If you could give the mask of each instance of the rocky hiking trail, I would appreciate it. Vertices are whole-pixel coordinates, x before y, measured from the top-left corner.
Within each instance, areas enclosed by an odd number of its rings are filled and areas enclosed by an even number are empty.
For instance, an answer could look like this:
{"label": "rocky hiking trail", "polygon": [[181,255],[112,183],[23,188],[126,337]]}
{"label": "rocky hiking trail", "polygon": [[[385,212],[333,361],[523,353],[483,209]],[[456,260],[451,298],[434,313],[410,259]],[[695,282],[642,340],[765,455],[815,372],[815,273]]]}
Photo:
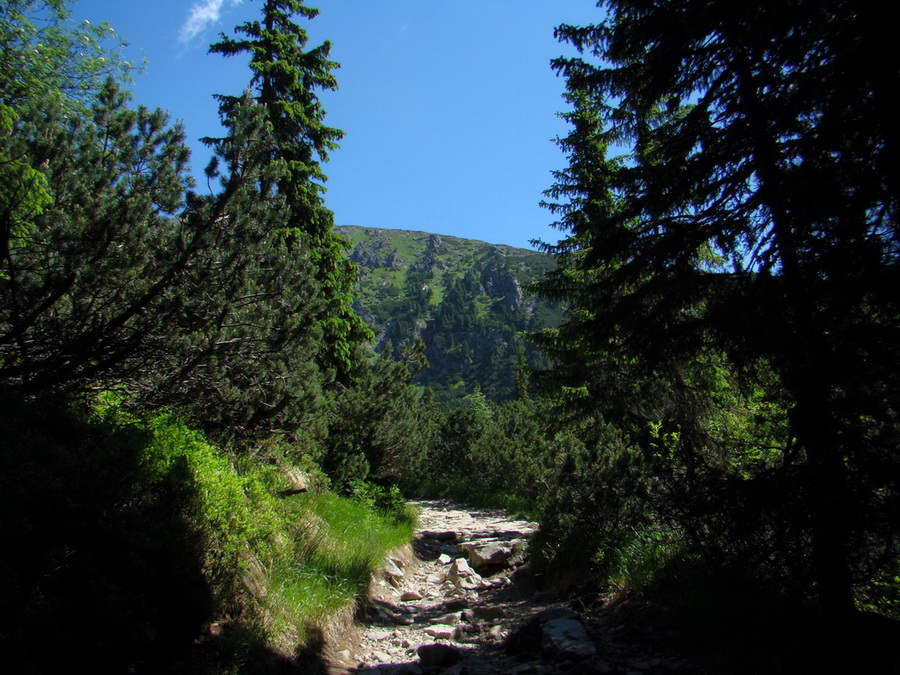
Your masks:
{"label": "rocky hiking trail", "polygon": [[653,642],[653,627],[632,616],[580,612],[546,592],[534,592],[527,559],[527,541],[537,528],[537,523],[514,519],[500,510],[466,508],[444,500],[414,502],[419,510],[419,526],[415,534],[412,552],[385,558],[383,578],[376,580],[371,599],[354,640],[334,648],[328,669],[329,675],[412,675],[431,673],[458,675],[620,673],[630,675],[648,675],[702,672],[675,658],[655,654],[647,646]]}

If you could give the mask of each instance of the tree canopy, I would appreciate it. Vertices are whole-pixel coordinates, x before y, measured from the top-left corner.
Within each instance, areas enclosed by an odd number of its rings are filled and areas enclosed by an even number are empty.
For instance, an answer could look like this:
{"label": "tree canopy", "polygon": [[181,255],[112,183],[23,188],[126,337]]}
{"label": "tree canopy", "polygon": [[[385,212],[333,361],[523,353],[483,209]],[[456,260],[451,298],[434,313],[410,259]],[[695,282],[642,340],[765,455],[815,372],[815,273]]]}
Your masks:
{"label": "tree canopy", "polygon": [[[218,191],[207,195],[193,193],[183,129],[160,111],[132,105],[120,82],[131,67],[103,45],[108,29],[69,25],[63,2],[43,7],[25,1],[12,3],[0,17],[4,69],[23,66],[23,79],[5,79],[0,87],[0,236],[0,380],[27,395],[59,389],[74,391],[116,389],[137,406],[179,406],[207,427],[239,434],[325,432],[323,390],[338,372],[347,375],[355,362],[350,349],[371,334],[351,308],[355,269],[343,255],[343,239],[331,232],[332,216],[321,201],[323,175],[316,160],[326,158],[341,133],[326,126],[314,90],[333,86],[326,47],[303,55],[305,33],[290,21],[296,3],[267,3],[264,9],[266,55],[281,68],[252,67],[264,94],[220,98],[225,137],[211,141],[216,155],[206,173],[220,178]],[[51,20],[35,24],[28,12],[48,12]]]}
{"label": "tree canopy", "polygon": [[[613,0],[603,3],[608,18],[597,26],[560,26],[557,36],[579,48],[582,57],[555,61],[555,68],[566,78],[572,130],[560,143],[570,158],[549,194],[567,237],[547,249],[558,255],[559,268],[539,290],[572,303],[567,324],[538,339],[562,360],[558,371],[568,386],[584,388],[595,405],[610,385],[629,393],[605,405],[634,411],[649,393],[640,383],[654,382],[694,412],[714,391],[708,376],[716,369],[739,382],[764,382],[763,371],[776,375],[765,387],[771,399],[783,398],[788,426],[774,470],[794,476],[801,492],[800,512],[780,516],[809,535],[814,585],[824,607],[840,614],[853,608],[853,586],[865,573],[865,561],[890,559],[896,552],[897,465],[898,354],[900,317],[896,103],[897,61],[887,26],[897,22],[897,9],[878,11],[862,2],[792,0],[748,5],[690,0],[634,2]],[[693,414],[675,423],[688,470],[710,447],[690,447],[686,426]],[[706,376],[695,370],[704,361]]]}

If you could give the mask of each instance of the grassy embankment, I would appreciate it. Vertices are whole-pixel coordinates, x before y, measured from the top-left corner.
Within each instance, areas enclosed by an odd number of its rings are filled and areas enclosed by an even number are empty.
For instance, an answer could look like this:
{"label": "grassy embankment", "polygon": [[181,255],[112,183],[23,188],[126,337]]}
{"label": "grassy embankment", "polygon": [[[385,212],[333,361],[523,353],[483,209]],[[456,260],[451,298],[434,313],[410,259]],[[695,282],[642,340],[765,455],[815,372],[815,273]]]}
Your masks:
{"label": "grassy embankment", "polygon": [[[389,514],[326,491],[323,479],[308,475],[310,491],[281,498],[277,493],[295,486],[286,476],[303,476],[285,456],[286,447],[267,452],[269,461],[226,453],[171,414],[136,420],[111,408],[89,412],[54,400],[25,404],[7,401],[0,429],[6,447],[0,457],[0,602],[5,609],[0,624],[0,643],[21,672],[46,672],[64,664],[90,663],[94,671],[237,673],[292,669],[297,653],[311,655],[332,618],[366,591],[372,570],[385,552],[409,541],[415,516],[408,510]],[[46,649],[47,636],[52,636],[54,649]]]}

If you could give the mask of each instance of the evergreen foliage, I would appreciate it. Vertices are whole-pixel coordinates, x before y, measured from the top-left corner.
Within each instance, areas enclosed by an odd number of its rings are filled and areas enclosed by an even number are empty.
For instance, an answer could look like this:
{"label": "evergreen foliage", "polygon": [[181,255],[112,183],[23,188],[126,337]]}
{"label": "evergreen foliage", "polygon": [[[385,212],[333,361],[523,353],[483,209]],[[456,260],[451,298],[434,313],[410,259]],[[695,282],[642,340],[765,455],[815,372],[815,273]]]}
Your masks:
{"label": "evergreen foliage", "polygon": [[[288,208],[282,226],[297,254],[308,257],[320,287],[321,306],[317,318],[325,336],[320,359],[324,367],[335,368],[344,378],[351,374],[353,346],[371,339],[371,333],[352,309],[358,272],[345,253],[350,246],[345,239],[333,230],[333,215],[323,202],[325,176],[320,165],[337,146],[344,133],[324,124],[325,113],[316,94],[318,90],[335,90],[337,84],[332,72],[339,65],[329,59],[330,44],[326,42],[306,51],[307,32],[292,20],[295,15],[314,18],[319,10],[305,6],[301,0],[264,0],[261,20],[248,22],[235,29],[239,39],[224,36],[209,51],[227,56],[249,54],[252,74],[250,88],[257,103],[262,106],[272,134],[271,158],[283,163],[283,173],[274,179],[275,191]],[[226,116],[238,101],[238,97],[221,96],[222,110]],[[270,186],[263,183],[263,193]]]}
{"label": "evergreen foliage", "polygon": [[[590,410],[620,424],[651,458],[662,449],[667,462],[654,471],[677,490],[678,523],[708,543],[723,536],[723,551],[756,553],[769,574],[787,576],[816,594],[824,610],[846,616],[874,569],[895,575],[897,556],[896,510],[900,493],[900,473],[896,469],[898,341],[897,224],[898,203],[895,125],[890,123],[897,68],[887,26],[891,20],[863,3],[790,1],[745,5],[723,2],[628,2],[604,2],[609,18],[599,26],[560,26],[558,36],[579,48],[583,57],[554,62],[567,81],[572,131],[560,143],[570,160],[548,194],[567,238],[547,249],[558,256],[559,269],[538,287],[541,293],[572,304],[567,323],[537,340],[560,359],[559,381]],[[730,411],[763,410],[761,425],[728,420]],[[726,434],[732,421],[744,436],[729,442]]]}
{"label": "evergreen foliage", "polygon": [[[204,196],[193,192],[183,131],[161,111],[133,105],[121,84],[132,67],[107,48],[108,28],[70,27],[64,2],[11,1],[0,8],[0,396],[2,403],[0,557],[0,639],[8,664],[18,672],[44,672],[77,666],[105,672],[267,672],[278,663],[296,669],[295,649],[365,590],[374,567],[387,550],[409,540],[413,518],[393,488],[381,487],[376,499],[349,500],[319,491],[329,480],[314,463],[332,426],[335,456],[344,450],[339,439],[354,435],[379,471],[407,440],[418,398],[408,386],[408,366],[385,357],[368,367],[360,344],[369,334],[350,308],[353,269],[342,256],[343,240],[326,232],[331,217],[321,202],[317,157],[333,146],[330,129],[305,145],[308,132],[289,129],[296,107],[283,120],[250,94],[220,100],[225,136],[212,142],[215,157],[206,174],[219,188]],[[309,114],[321,123],[312,89],[325,82],[304,78],[276,92],[310,101]],[[298,475],[307,477],[312,494],[278,498],[291,490]],[[351,412],[366,424],[350,430],[335,416]],[[209,629],[212,621],[223,621],[220,635]],[[45,649],[49,634],[60,649]],[[307,215],[314,228],[297,227]],[[358,362],[363,376],[349,377]]]}
{"label": "evergreen foliage", "polygon": [[411,384],[412,378],[426,366],[420,344],[402,353],[402,360],[394,360],[392,348],[364,359],[360,357],[357,380],[350,387],[340,387],[330,419],[328,445],[321,463],[337,487],[348,489],[357,481],[370,480],[382,484],[395,484],[403,479],[405,474],[421,470],[427,449],[433,441],[437,428],[434,410]]}
{"label": "evergreen foliage", "polygon": [[[180,127],[168,127],[164,112],[126,108],[127,97],[113,81],[108,79],[85,116],[71,116],[51,97],[33,99],[18,106],[18,118],[3,138],[3,154],[18,161],[18,186],[5,182],[2,249],[0,378],[24,391],[37,392],[94,379],[125,380],[140,376],[142,361],[169,348],[167,325],[179,311],[166,294],[179,283],[178,271],[188,261],[184,251],[177,251],[179,230],[169,218],[183,206],[188,154]],[[16,169],[3,173],[9,179]]]}
{"label": "evergreen foliage", "polygon": [[0,10],[0,72],[5,73],[0,83],[0,104],[17,109],[39,99],[49,98],[72,113],[83,112],[108,78],[127,82],[135,69],[135,65],[122,59],[120,50],[123,44],[109,25],[105,23],[95,26],[85,22],[74,27],[69,20],[71,3],[64,0],[7,0]]}

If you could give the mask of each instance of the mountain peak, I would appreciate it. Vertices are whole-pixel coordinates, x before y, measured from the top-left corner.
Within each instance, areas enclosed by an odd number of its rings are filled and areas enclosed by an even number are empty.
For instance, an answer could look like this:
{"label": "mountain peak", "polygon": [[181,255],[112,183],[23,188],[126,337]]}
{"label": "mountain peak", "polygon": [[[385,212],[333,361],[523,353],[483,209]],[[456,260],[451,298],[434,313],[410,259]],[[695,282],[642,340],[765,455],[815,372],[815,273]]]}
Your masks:
{"label": "mountain peak", "polygon": [[346,226],[335,228],[352,242],[351,258],[361,269],[357,311],[376,333],[378,351],[390,347],[398,353],[421,338],[430,367],[417,377],[418,384],[432,388],[438,401],[451,405],[477,388],[496,401],[515,396],[514,371],[522,356],[532,365],[539,365],[540,357],[535,348],[521,337],[522,333],[557,325],[561,315],[560,309],[527,293],[525,288],[555,266],[553,258],[543,252],[418,231]]}

